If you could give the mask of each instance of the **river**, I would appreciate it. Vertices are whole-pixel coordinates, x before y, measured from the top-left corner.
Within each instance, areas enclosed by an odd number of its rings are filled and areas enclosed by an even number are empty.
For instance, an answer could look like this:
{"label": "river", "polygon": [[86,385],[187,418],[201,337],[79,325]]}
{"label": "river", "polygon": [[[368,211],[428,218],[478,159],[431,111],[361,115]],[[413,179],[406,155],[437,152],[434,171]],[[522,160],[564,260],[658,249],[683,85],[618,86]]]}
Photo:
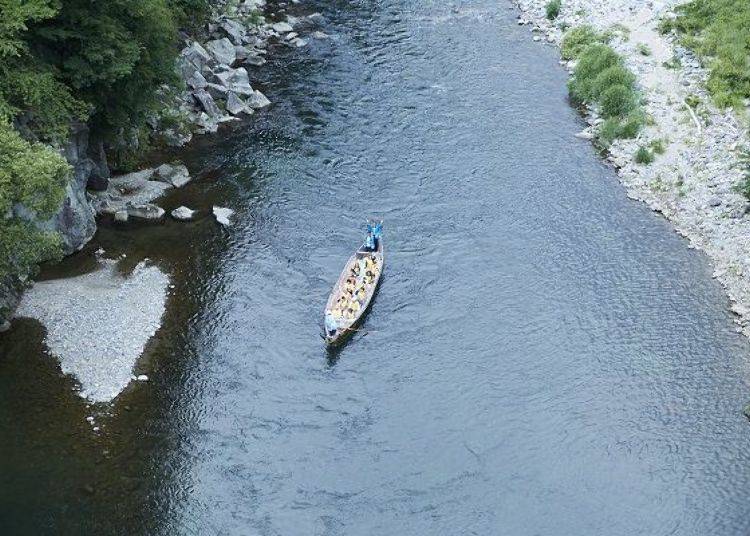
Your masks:
{"label": "river", "polygon": [[[182,157],[199,180],[169,197],[164,207],[225,205],[236,210],[235,224],[224,233],[208,218],[189,224],[173,222],[136,230],[104,226],[89,249],[44,274],[49,279],[90,269],[93,250],[101,247],[111,256],[127,253],[126,266],[148,258],[170,275],[174,287],[161,328],[143,359],[151,379],[128,390],[109,405],[88,409],[44,349],[40,324],[22,319],[0,343],[0,523],[3,534],[516,535],[743,535],[750,532],[750,427],[740,412],[748,396],[750,345],[737,332],[709,263],[645,206],[627,199],[612,169],[602,164],[590,143],[573,137],[583,124],[568,102],[557,50],[534,42],[507,3],[488,0],[455,3],[409,0],[317,2],[306,5],[325,14],[330,40],[312,41],[309,50],[279,49],[262,70],[259,86],[276,105],[249,122],[195,142]],[[340,351],[328,354],[320,337],[321,310],[346,258],[360,241],[365,217],[384,217],[387,267],[382,286],[362,331]],[[95,434],[84,418],[94,410],[103,430]]]}

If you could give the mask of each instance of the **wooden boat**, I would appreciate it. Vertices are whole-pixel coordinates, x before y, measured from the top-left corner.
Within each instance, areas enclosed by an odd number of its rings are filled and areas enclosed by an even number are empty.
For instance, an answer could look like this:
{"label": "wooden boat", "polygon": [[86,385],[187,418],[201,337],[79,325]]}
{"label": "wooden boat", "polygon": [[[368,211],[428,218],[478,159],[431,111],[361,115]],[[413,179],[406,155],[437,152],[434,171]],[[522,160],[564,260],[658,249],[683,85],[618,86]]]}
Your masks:
{"label": "wooden boat", "polygon": [[384,267],[384,251],[383,240],[381,236],[377,241],[377,249],[373,251],[367,250],[362,246],[350,257],[335,286],[329,297],[324,314],[326,318],[333,314],[339,299],[345,295],[345,288],[347,279],[353,276],[355,267],[363,259],[369,258],[373,259],[379,269],[375,271],[373,279],[369,284],[365,285],[365,297],[358,301],[360,305],[359,310],[355,313],[353,318],[336,317],[336,330],[330,330],[328,325],[324,325],[325,339],[328,346],[335,346],[344,342],[356,329],[368,311],[381,279]]}

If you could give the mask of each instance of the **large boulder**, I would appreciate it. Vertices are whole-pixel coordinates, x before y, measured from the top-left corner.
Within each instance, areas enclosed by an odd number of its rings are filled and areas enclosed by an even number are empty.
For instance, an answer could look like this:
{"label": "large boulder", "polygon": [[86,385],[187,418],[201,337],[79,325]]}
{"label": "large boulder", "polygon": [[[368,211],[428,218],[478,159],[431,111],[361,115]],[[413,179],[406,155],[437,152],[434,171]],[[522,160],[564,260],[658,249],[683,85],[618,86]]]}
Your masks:
{"label": "large boulder", "polygon": [[187,167],[181,164],[174,165],[170,164],[162,164],[155,170],[154,177],[155,179],[177,188],[181,187],[190,182],[191,178]]}
{"label": "large boulder", "polygon": [[277,22],[272,25],[272,29],[276,32],[280,34],[288,33],[293,31],[293,26],[286,22]]}
{"label": "large boulder", "polygon": [[188,79],[195,71],[202,72],[214,61],[208,51],[199,43],[193,42],[182,50],[177,62],[178,67],[183,75],[183,78]]}
{"label": "large boulder", "polygon": [[248,108],[244,101],[241,100],[235,93],[230,91],[227,96],[226,109],[229,113],[233,115],[238,115],[247,112]]}
{"label": "large boulder", "polygon": [[250,108],[257,109],[263,108],[271,104],[271,102],[264,94],[257,90],[255,90],[251,96],[246,100],[246,103]]}
{"label": "large boulder", "polygon": [[127,210],[128,216],[132,218],[147,220],[157,220],[162,218],[165,213],[164,209],[152,203],[144,203],[146,204],[134,205],[128,205]]}
{"label": "large boulder", "polygon": [[132,205],[140,205],[149,203],[164,194],[173,185],[157,180],[152,180],[155,172],[152,168],[142,171],[111,178],[108,190],[104,192],[91,192],[91,204],[98,214],[113,214]]}
{"label": "large boulder", "polygon": [[230,69],[222,72],[216,73],[216,77],[222,85],[231,91],[239,95],[253,95],[253,89],[250,84],[248,72],[245,68],[241,67],[236,69]]}
{"label": "large boulder", "polygon": [[226,100],[229,90],[223,85],[212,83],[208,83],[205,89],[210,94],[213,99],[218,100]]}
{"label": "large boulder", "polygon": [[208,116],[213,118],[221,116],[221,112],[215,102],[213,98],[205,89],[193,91],[193,95],[195,99],[201,107],[208,115]]}
{"label": "large boulder", "polygon": [[230,66],[236,61],[236,52],[233,44],[227,37],[206,42],[206,48],[213,58],[220,64]]}
{"label": "large boulder", "polygon": [[223,21],[218,26],[235,45],[241,45],[245,37],[246,31],[244,26],[235,20],[228,19]]}
{"label": "large boulder", "polygon": [[223,207],[213,206],[212,211],[215,218],[217,222],[223,226],[227,227],[231,225],[230,219],[234,215],[234,211],[231,209]]}
{"label": "large boulder", "polygon": [[187,86],[195,90],[203,89],[207,87],[207,82],[205,78],[200,71],[196,70],[186,81]]}

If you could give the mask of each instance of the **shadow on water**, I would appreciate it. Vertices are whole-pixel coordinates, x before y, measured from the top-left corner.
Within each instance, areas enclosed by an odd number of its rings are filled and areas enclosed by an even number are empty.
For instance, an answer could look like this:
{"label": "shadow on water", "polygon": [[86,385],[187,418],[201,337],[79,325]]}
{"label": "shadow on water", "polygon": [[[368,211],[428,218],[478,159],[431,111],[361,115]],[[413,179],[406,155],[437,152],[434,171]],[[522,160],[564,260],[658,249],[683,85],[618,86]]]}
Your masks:
{"label": "shadow on water", "polygon": [[[591,146],[573,136],[582,123],[566,103],[565,80],[554,50],[534,44],[506,6],[482,0],[452,4],[389,0],[379,2],[311,2],[306,8],[323,12],[330,40],[312,41],[307,51],[279,47],[254,81],[275,104],[246,123],[198,140],[181,156],[197,180],[164,200],[168,210],[183,204],[202,211],[199,221],[127,228],[104,223],[91,247],[44,274],[47,279],[85,272],[95,266],[94,251],[120,258],[124,273],[146,258],[168,273],[173,284],[162,325],[141,365],[151,378],[125,391],[110,405],[87,407],[42,344],[43,326],[21,319],[0,341],[0,523],[3,534],[610,534],[748,534],[746,494],[750,486],[750,432],[739,411],[747,394],[749,344],[737,335],[708,263],[645,207],[627,200],[610,169],[600,163]],[[387,220],[388,268],[362,331],[341,348],[328,352],[320,336],[322,308],[343,263],[361,238],[363,214],[382,213]],[[220,229],[209,215],[212,205],[227,206],[237,213],[232,228]],[[101,431],[95,434],[85,417],[93,416]]]}

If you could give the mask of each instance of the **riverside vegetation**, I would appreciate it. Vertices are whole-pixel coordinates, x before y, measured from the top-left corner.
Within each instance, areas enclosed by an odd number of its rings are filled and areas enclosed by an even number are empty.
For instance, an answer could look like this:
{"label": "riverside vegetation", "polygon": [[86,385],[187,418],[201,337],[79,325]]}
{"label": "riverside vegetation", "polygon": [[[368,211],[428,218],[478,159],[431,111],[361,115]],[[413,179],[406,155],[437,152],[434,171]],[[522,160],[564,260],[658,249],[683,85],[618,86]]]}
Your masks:
{"label": "riverside vegetation", "polygon": [[[110,0],[104,3],[87,0],[8,0],[0,4],[0,280],[11,274],[28,274],[37,262],[62,254],[60,239],[55,233],[32,225],[31,219],[50,217],[60,206],[72,169],[60,152],[75,122],[87,122],[94,133],[115,149],[114,141],[124,133],[143,133],[149,115],[157,109],[158,100],[157,87],[176,83],[175,64],[179,29],[203,21],[208,15],[208,0]],[[115,166],[121,165],[128,151],[111,151]]]}
{"label": "riverside vegetation", "polygon": [[[561,0],[559,11],[553,19],[547,17],[548,0],[514,0],[522,12],[517,24],[529,25],[534,41],[553,43],[561,47],[562,64],[571,74],[570,90],[571,102],[581,105],[586,127],[576,136],[592,141],[604,150],[603,157],[614,166],[628,196],[644,202],[652,209],[664,215],[693,246],[705,252],[714,263],[713,277],[726,288],[739,330],[750,338],[750,183],[748,115],[750,104],[750,4],[740,0]],[[627,71],[616,68],[606,75],[612,83],[605,100],[597,77],[616,63],[615,53]],[[627,96],[636,94],[637,107]]]}
{"label": "riverside vegetation", "polygon": [[[298,33],[308,31],[314,40],[330,37],[317,29],[323,18],[317,12],[303,17],[286,16],[285,3],[274,7],[274,22],[264,19],[265,0],[112,0],[103,4],[92,0],[8,0],[0,3],[0,332],[5,328],[26,281],[39,262],[77,251],[94,236],[97,214],[122,222],[129,218],[159,220],[166,212],[153,202],[168,189],[184,186],[190,179],[186,166],[169,164],[114,177],[110,172],[134,172],[147,150],[162,145],[178,147],[188,142],[195,133],[215,133],[222,123],[240,120],[271,104],[264,94],[251,86],[252,71],[265,64],[269,41],[293,48],[305,47],[308,41]],[[195,211],[183,206],[171,214],[177,220],[191,219]]]}

